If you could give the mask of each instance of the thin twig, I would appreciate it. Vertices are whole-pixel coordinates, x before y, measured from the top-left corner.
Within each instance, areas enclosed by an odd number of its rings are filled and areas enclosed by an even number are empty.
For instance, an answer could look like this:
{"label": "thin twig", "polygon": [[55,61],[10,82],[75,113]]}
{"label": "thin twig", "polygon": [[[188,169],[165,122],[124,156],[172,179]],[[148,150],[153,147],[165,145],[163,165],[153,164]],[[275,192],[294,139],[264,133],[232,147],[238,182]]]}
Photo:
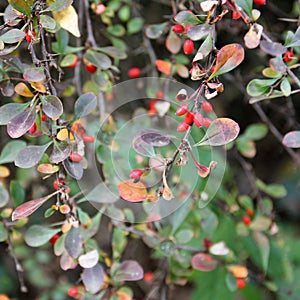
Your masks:
{"label": "thin twig", "polygon": [[92,47],[97,47],[96,39],[95,38],[93,32],[92,23],[90,18],[89,9],[89,2],[88,0],[84,0],[85,10],[85,15],[87,31],[87,42],[91,44]]}

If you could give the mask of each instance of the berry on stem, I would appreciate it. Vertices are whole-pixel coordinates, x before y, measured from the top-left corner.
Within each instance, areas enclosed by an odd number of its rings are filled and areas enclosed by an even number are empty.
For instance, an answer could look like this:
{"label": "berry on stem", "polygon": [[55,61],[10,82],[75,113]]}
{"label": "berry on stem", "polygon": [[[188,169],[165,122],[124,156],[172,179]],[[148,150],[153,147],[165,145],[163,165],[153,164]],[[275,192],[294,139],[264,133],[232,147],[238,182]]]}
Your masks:
{"label": "berry on stem", "polygon": [[258,5],[265,5],[266,4],[266,0],[253,0],[254,3]]}
{"label": "berry on stem", "polygon": [[182,122],[178,125],[177,130],[179,132],[184,132],[188,130],[189,126],[189,124],[188,124],[184,121]]}
{"label": "berry on stem", "polygon": [[192,112],[188,112],[186,115],[185,119],[184,120],[185,123],[189,125],[192,125],[194,121],[194,113]]}
{"label": "berry on stem", "polygon": [[241,16],[241,14],[237,11],[233,11],[232,14],[232,19],[236,20],[240,18]]}
{"label": "berry on stem", "polygon": [[154,277],[153,272],[145,272],[144,275],[144,280],[145,282],[149,282],[153,281]]}
{"label": "berry on stem", "polygon": [[91,74],[95,73],[97,69],[97,67],[95,65],[88,63],[85,65],[85,67],[88,73],[89,72]]}
{"label": "berry on stem", "polygon": [[194,122],[195,126],[199,128],[203,126],[203,117],[201,113],[198,113],[194,114]]}
{"label": "berry on stem", "polygon": [[32,41],[32,37],[35,37],[36,36],[36,32],[34,30],[30,31],[31,30],[27,31],[26,36],[25,34],[25,38],[27,42],[31,42]]}
{"label": "berry on stem", "polygon": [[86,143],[93,143],[95,140],[96,139],[92,136],[86,133],[85,133],[81,136],[82,138],[82,140]]}
{"label": "berry on stem", "polygon": [[203,111],[208,112],[206,113],[212,112],[213,109],[211,103],[207,101],[204,101],[201,105],[201,109],[202,107]]}
{"label": "berry on stem", "polygon": [[77,288],[75,287],[71,287],[70,289],[69,287],[68,294],[70,297],[76,297],[77,296],[79,292]]}
{"label": "berry on stem", "polygon": [[251,217],[252,215],[253,217],[254,213],[253,209],[249,208],[247,208],[246,211],[247,215]]}
{"label": "berry on stem", "polygon": [[177,24],[173,26],[172,27],[172,31],[176,33],[181,33],[185,30],[184,26],[180,25],[181,24]]}
{"label": "berry on stem", "polygon": [[283,59],[285,62],[289,62],[292,61],[293,57],[294,59],[294,52],[291,50],[286,51],[283,55]]}
{"label": "berry on stem", "polygon": [[155,106],[157,102],[157,100],[151,100],[148,106],[149,110],[148,111],[148,115],[152,116],[157,115],[158,112]]}
{"label": "berry on stem", "polygon": [[37,126],[35,122],[33,124],[28,131],[28,132],[32,134],[36,132]]}
{"label": "berry on stem", "polygon": [[41,117],[41,121],[44,122],[48,119],[47,118],[45,114],[44,113]]}
{"label": "berry on stem", "polygon": [[208,238],[204,238],[202,242],[203,246],[207,249],[208,249],[213,245],[212,241]]}
{"label": "berry on stem", "polygon": [[143,171],[139,169],[136,169],[131,171],[129,176],[131,177],[129,178],[136,179],[142,176],[143,172]]}
{"label": "berry on stem", "polygon": [[65,184],[63,180],[61,179],[59,179],[59,182],[56,178],[53,182],[53,186],[55,190],[57,190],[61,187],[60,186]]}
{"label": "berry on stem", "polygon": [[252,221],[251,222],[251,218],[247,215],[245,216],[243,216],[242,220],[245,225],[248,226],[250,225]]}
{"label": "berry on stem", "polygon": [[72,152],[69,157],[71,161],[75,162],[79,162],[83,159],[81,155],[79,153],[73,152]]}
{"label": "berry on stem", "polygon": [[141,76],[141,69],[136,67],[134,67],[128,70],[128,76],[131,78],[137,78]]}
{"label": "berry on stem", "polygon": [[187,113],[188,111],[188,104],[184,104],[182,105],[176,110],[176,114],[177,116],[181,116]]}
{"label": "berry on stem", "polygon": [[194,42],[191,40],[185,40],[183,47],[183,50],[186,55],[188,55],[192,53],[194,49]]}
{"label": "berry on stem", "polygon": [[246,284],[245,280],[241,278],[237,278],[236,281],[237,287],[238,289],[242,289],[245,288]]}
{"label": "berry on stem", "polygon": [[58,234],[55,234],[51,237],[49,241],[51,245],[54,245],[59,238],[61,236],[57,233]]}

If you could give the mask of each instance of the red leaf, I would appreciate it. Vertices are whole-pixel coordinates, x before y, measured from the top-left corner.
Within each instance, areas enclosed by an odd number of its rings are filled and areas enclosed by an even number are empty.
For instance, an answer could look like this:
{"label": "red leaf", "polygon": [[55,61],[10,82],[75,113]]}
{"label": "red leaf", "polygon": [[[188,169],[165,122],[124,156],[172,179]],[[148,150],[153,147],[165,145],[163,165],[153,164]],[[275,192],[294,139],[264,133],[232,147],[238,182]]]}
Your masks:
{"label": "red leaf", "polygon": [[214,71],[209,78],[208,81],[212,79],[214,77],[228,72],[237,67],[244,59],[244,51],[243,47],[239,44],[230,44],[221,48],[218,52]]}
{"label": "red leaf", "polygon": [[30,216],[33,212],[34,212],[56,193],[54,193],[45,197],[29,201],[17,207],[14,211],[12,215],[12,221],[13,221]]}
{"label": "red leaf", "polygon": [[206,272],[214,270],[216,268],[217,264],[216,260],[210,255],[208,254],[202,253],[198,253],[192,257],[192,259],[191,263],[193,268],[198,270]]}
{"label": "red leaf", "polygon": [[172,66],[171,62],[166,61],[162,60],[156,60],[155,64],[156,64],[157,69],[162,73],[168,76],[171,75],[171,70]]}

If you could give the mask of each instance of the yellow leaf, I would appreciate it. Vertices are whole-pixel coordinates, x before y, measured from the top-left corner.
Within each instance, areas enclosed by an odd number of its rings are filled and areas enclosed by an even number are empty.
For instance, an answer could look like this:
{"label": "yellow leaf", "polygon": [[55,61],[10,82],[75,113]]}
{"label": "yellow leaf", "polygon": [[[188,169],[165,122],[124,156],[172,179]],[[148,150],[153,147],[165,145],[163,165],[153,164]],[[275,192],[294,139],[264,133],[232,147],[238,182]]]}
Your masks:
{"label": "yellow leaf", "polygon": [[132,296],[131,296],[123,291],[117,291],[116,294],[118,298],[118,300],[132,300]]}
{"label": "yellow leaf", "polygon": [[239,265],[228,265],[227,268],[228,271],[232,273],[234,277],[239,278],[246,278],[248,275],[248,270],[245,266]]}
{"label": "yellow leaf", "polygon": [[76,37],[80,37],[80,32],[78,26],[78,16],[76,11],[73,6],[70,6],[64,10],[60,11],[53,11],[53,16],[55,20],[62,28],[66,30],[72,34]]}
{"label": "yellow leaf", "polygon": [[46,91],[47,91],[45,86],[44,86],[42,82],[32,82],[31,84],[32,88],[33,88],[38,91],[42,93],[46,93]]}
{"label": "yellow leaf", "polygon": [[121,197],[125,200],[131,202],[136,202],[143,201],[147,199],[147,191],[146,187],[143,183],[139,182],[134,182],[134,180],[129,180],[121,182],[118,185],[118,190]]}
{"label": "yellow leaf", "polygon": [[6,167],[4,166],[0,166],[0,178],[4,178],[9,176],[10,174],[10,170]]}
{"label": "yellow leaf", "polygon": [[34,95],[30,90],[26,84],[22,82],[21,82],[17,84],[14,89],[17,94],[25,97],[33,97]]}
{"label": "yellow leaf", "polygon": [[58,140],[63,141],[67,139],[69,135],[69,132],[67,128],[65,128],[61,129],[58,133],[57,136],[56,136]]}

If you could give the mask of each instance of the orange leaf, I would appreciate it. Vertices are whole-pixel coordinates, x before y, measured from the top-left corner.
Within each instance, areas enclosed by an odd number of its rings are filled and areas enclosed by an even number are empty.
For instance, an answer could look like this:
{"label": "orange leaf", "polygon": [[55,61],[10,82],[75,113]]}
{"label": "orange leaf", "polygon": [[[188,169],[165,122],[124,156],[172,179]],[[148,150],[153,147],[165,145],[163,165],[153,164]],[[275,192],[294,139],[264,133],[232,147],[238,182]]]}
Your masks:
{"label": "orange leaf", "polygon": [[59,170],[59,166],[55,165],[47,164],[41,164],[37,167],[37,171],[41,173],[47,174],[51,174],[55,173]]}
{"label": "orange leaf", "polygon": [[171,62],[166,61],[162,60],[156,60],[156,63],[155,63],[158,70],[162,73],[168,76],[171,75],[171,70],[172,66]]}
{"label": "orange leaf", "polygon": [[234,277],[239,278],[246,278],[248,275],[248,270],[245,266],[239,265],[229,265],[228,267],[227,265],[227,270],[232,273]]}
{"label": "orange leaf", "polygon": [[42,82],[32,82],[31,84],[32,88],[33,88],[38,91],[42,93],[46,93],[47,92],[46,88]]}
{"label": "orange leaf", "polygon": [[121,197],[125,200],[131,202],[137,202],[146,200],[148,198],[146,186],[141,182],[134,182],[134,180],[128,180],[126,181],[120,182],[118,186],[118,190]]}
{"label": "orange leaf", "polygon": [[33,97],[34,95],[30,90],[26,84],[22,82],[16,85],[14,89],[17,94],[22,96],[25,97]]}

